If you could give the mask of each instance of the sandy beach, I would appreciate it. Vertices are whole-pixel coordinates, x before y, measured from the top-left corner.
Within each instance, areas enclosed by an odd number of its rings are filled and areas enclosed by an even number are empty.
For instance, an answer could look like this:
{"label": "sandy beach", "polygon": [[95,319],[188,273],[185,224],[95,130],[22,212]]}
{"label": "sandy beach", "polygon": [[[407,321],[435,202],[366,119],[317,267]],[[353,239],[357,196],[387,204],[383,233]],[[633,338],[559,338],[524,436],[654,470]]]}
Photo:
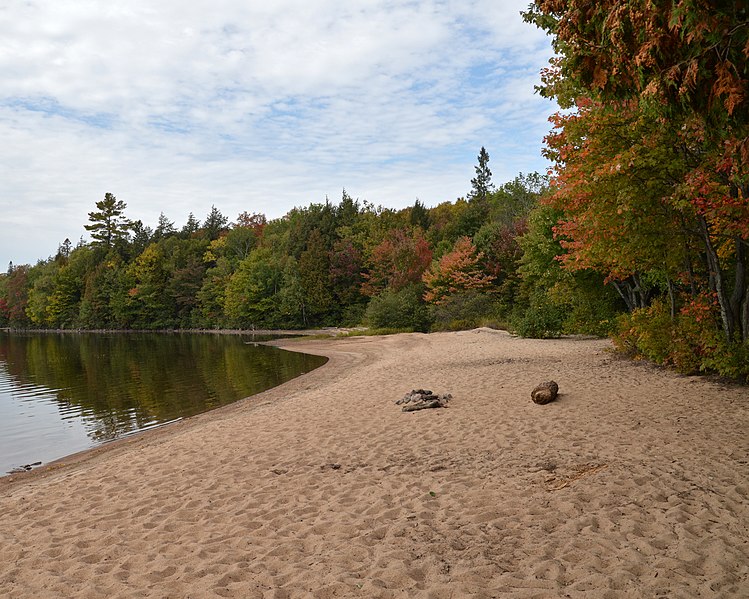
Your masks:
{"label": "sandy beach", "polygon": [[[749,395],[747,388],[669,372],[616,357],[605,340],[568,339],[541,341],[514,338],[503,332],[480,329],[466,332],[275,342],[291,349],[330,356],[326,366],[269,391],[221,409],[47,466],[39,471],[0,479],[0,595],[7,598],[235,598],[332,597],[506,598],[749,597]],[[415,387],[453,395],[448,408],[405,413],[393,402]],[[540,407],[529,400],[534,385],[552,378],[559,383],[560,395],[556,402]]]}

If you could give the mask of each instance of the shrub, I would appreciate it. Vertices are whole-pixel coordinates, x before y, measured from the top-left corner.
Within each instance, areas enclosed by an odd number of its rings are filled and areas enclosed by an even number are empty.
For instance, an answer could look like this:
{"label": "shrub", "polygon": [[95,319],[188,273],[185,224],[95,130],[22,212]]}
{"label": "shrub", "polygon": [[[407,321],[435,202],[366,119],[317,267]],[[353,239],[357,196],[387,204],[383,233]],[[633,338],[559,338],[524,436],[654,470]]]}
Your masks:
{"label": "shrub", "polygon": [[434,330],[462,330],[474,328],[495,316],[496,306],[492,297],[486,293],[470,290],[445,296],[440,303],[430,306],[430,312],[432,317]]}
{"label": "shrub", "polygon": [[558,338],[562,333],[565,315],[564,307],[552,303],[542,296],[541,298],[535,298],[525,310],[517,308],[510,322],[511,328],[515,333],[523,337],[534,338]]}
{"label": "shrub", "polygon": [[702,372],[710,372],[749,382],[749,345],[740,341],[727,342],[722,333],[716,306],[710,297],[704,295],[688,299],[686,304],[673,319],[665,302],[658,299],[650,306],[620,317],[618,330],[613,338],[616,348],[632,356],[644,358],[659,364],[671,366],[680,372],[687,374]]}
{"label": "shrub", "polygon": [[421,284],[411,284],[397,291],[387,290],[372,298],[365,312],[365,323],[372,327],[380,329],[410,329],[418,331],[428,331],[430,324],[430,319],[427,307],[422,300],[423,288]]}

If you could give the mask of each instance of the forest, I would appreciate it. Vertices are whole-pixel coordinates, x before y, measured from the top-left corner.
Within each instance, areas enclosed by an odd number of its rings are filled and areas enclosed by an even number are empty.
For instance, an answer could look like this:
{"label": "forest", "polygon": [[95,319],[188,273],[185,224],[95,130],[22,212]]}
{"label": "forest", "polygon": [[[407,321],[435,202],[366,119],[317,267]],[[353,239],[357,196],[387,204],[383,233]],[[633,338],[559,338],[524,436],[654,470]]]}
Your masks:
{"label": "forest", "polygon": [[523,336],[552,337],[571,332],[612,337],[621,351],[687,372],[712,372],[749,381],[749,17],[744,3],[686,0],[663,7],[637,2],[638,9],[613,1],[535,0],[523,17],[550,34],[556,53],[537,91],[559,103],[543,151],[551,166],[548,174],[526,173],[495,187],[486,150],[481,148],[467,196],[428,208],[418,201],[401,211],[376,206],[343,193],[340,202],[313,203],[273,220],[246,211],[231,221],[214,206],[201,222],[192,214],[180,229],[162,213],[154,228],[126,218],[126,204],[108,192],[89,214],[89,241],[61,243],[57,254],[34,265],[10,265],[0,280],[0,326],[23,328],[146,329],[199,328],[298,328],[366,325],[375,330],[450,330],[484,325],[505,328]]}

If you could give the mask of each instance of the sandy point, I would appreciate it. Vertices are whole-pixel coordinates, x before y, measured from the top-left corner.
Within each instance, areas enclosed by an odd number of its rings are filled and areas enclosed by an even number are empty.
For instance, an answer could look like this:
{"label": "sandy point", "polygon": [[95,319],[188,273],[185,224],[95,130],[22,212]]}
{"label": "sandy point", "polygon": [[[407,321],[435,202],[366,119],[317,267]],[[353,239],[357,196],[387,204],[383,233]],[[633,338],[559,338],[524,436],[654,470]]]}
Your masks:
{"label": "sandy point", "polygon": [[[542,597],[749,597],[749,400],[746,388],[677,374],[616,358],[606,340],[526,340],[480,328],[466,332],[276,342],[284,347],[331,357],[324,367],[252,398],[60,463],[43,471],[0,481],[0,595],[10,598],[395,597]],[[394,402],[415,387],[453,395],[448,407],[405,413]],[[543,407],[530,402],[533,386],[551,378],[560,383],[558,400]]]}

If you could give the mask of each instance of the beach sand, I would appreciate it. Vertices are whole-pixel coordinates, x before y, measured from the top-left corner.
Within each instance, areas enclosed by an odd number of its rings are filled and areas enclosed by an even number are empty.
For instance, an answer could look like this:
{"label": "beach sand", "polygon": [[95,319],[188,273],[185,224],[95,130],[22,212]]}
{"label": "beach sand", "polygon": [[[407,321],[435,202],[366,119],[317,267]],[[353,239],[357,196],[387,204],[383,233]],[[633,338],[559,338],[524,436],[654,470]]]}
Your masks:
{"label": "beach sand", "polygon": [[[251,399],[69,459],[36,472],[0,479],[0,595],[7,598],[400,597],[448,598],[479,597],[669,597],[749,597],[749,396],[747,388],[674,373],[617,358],[603,339],[526,340],[480,328],[466,332],[276,342],[284,347],[331,356],[328,365]],[[448,408],[405,413],[393,402],[415,387],[454,395]],[[559,383],[560,395],[556,402],[540,407],[529,400],[534,385],[552,378]]]}

